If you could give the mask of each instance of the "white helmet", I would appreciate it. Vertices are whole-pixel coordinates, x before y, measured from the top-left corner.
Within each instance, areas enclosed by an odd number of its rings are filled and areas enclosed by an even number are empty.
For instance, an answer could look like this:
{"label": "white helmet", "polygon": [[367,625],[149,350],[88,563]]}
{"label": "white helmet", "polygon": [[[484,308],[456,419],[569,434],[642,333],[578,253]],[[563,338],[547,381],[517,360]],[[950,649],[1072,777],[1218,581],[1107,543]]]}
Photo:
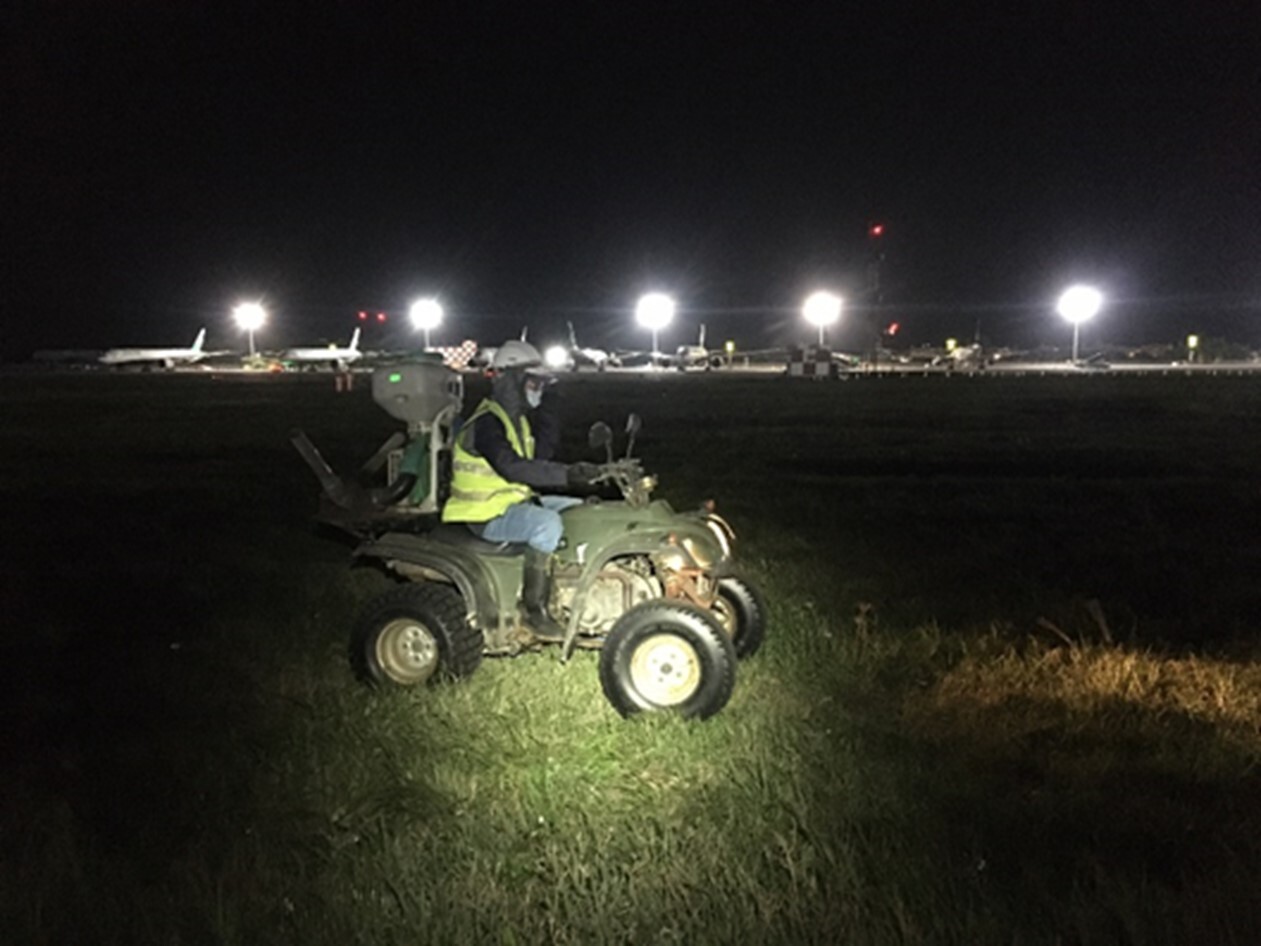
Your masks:
{"label": "white helmet", "polygon": [[510,340],[503,343],[496,352],[492,360],[491,367],[496,371],[503,371],[513,368],[522,368],[527,373],[547,374],[542,358],[538,350],[527,342],[516,340]]}

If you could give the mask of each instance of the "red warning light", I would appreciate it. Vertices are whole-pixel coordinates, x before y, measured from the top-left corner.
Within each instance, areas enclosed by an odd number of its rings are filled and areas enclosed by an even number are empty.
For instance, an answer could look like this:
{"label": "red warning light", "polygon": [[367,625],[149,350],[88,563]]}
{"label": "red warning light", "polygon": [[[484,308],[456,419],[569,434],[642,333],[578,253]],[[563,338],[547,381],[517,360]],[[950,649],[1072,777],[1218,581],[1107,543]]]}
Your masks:
{"label": "red warning light", "polygon": [[879,223],[873,224],[869,227],[869,236],[874,237],[879,237],[883,235],[884,231],[884,225]]}
{"label": "red warning light", "polygon": [[368,317],[366,311],[358,311],[358,319],[361,321],[366,321]]}
{"label": "red warning light", "polygon": [[886,334],[891,336],[896,335],[900,328],[900,323],[896,322],[891,322],[886,330]]}
{"label": "red warning light", "polygon": [[386,314],[382,312],[378,312],[376,317],[377,323],[384,323],[387,319]]}

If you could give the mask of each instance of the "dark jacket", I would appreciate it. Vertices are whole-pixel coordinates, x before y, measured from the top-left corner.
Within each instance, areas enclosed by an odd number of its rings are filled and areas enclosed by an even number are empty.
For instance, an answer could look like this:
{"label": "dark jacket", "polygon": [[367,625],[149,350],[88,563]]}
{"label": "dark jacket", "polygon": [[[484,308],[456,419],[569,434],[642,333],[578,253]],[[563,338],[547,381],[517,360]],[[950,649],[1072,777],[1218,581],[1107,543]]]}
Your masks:
{"label": "dark jacket", "polygon": [[493,414],[484,414],[475,421],[469,449],[485,458],[499,475],[510,482],[519,483],[541,490],[564,489],[567,483],[567,464],[553,461],[560,439],[560,421],[549,406],[547,395],[539,408],[531,410],[526,407],[523,390],[523,379],[512,372],[496,377],[492,385],[492,396],[519,427],[522,414],[528,417],[535,442],[534,459],[520,457],[512,448],[502,424]]}

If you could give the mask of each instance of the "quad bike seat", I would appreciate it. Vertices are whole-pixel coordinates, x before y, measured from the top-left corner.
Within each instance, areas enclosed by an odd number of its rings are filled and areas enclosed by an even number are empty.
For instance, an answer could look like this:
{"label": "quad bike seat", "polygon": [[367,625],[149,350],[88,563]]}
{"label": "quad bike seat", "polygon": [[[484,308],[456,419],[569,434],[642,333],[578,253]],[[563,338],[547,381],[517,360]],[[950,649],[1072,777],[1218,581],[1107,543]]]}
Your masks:
{"label": "quad bike seat", "polygon": [[430,539],[441,542],[481,555],[508,557],[524,555],[528,547],[528,543],[491,542],[476,535],[466,523],[453,522],[438,524],[427,534]]}

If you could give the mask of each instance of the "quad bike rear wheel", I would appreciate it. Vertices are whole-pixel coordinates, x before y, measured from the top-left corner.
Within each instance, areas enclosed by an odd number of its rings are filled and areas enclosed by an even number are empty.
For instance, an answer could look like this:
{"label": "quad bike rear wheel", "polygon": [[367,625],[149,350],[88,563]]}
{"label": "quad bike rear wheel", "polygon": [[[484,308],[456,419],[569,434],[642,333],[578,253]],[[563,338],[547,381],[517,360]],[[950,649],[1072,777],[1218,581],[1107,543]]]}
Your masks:
{"label": "quad bike rear wheel", "polygon": [[686,602],[660,599],[639,604],[623,614],[612,627],[601,650],[599,671],[603,692],[623,718],[642,712],[673,711],[686,718],[706,719],[725,707],[734,688],[736,653],[731,639],[711,613]]}
{"label": "quad bike rear wheel", "polygon": [[402,585],[384,593],[369,603],[356,624],[351,641],[351,659],[358,675],[369,682],[411,686],[428,683],[444,678],[461,678],[471,675],[481,663],[483,644],[482,635],[468,624],[463,598],[450,586],[428,583]]}
{"label": "quad bike rear wheel", "polygon": [[767,607],[764,597],[755,586],[738,576],[730,576],[720,580],[718,584],[718,594],[713,607],[713,612],[719,623],[732,639],[737,657],[743,659],[750,657],[759,649],[764,639],[767,625]]}

